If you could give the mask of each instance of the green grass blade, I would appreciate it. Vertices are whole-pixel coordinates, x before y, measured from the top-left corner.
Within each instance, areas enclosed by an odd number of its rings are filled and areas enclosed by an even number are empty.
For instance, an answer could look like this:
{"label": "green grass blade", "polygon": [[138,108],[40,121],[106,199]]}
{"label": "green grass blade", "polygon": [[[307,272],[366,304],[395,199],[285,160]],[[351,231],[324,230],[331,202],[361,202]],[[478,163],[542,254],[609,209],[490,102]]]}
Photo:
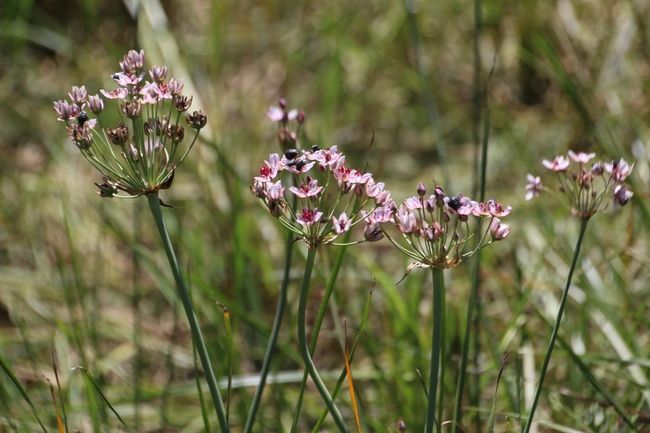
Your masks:
{"label": "green grass blade", "polygon": [[27,403],[30,407],[33,413],[41,427],[44,432],[47,433],[47,430],[39,417],[35,407],[33,403],[29,397],[26,391],[4,358],[0,354],[0,365],[18,390],[21,394],[23,398]]}

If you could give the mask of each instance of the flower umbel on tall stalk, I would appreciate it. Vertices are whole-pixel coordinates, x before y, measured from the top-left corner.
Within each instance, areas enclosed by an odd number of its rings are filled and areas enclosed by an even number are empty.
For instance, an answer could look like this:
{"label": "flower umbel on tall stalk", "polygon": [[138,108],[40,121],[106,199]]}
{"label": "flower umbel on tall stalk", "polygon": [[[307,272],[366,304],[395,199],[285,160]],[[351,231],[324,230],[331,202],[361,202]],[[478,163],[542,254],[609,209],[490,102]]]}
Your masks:
{"label": "flower umbel on tall stalk", "polygon": [[[500,217],[505,217],[510,213],[511,207],[502,205],[491,199],[484,203],[474,201],[460,193],[456,196],[446,196],[442,188],[437,185],[430,197],[425,197],[427,189],[421,182],[416,189],[417,195],[407,198],[398,208],[393,201],[377,208],[365,217],[369,227],[388,224],[395,226],[402,233],[403,243],[382,231],[399,250],[416,261],[408,267],[406,274],[416,267],[446,269],[456,266],[464,259],[468,258],[478,250],[496,241],[504,239],[510,232],[509,225],[501,223]],[[473,249],[467,250],[467,241],[475,236],[479,237],[480,241]],[[489,219],[489,223],[486,227],[477,223],[484,219]]]}
{"label": "flower umbel on tall stalk", "polygon": [[[349,431],[329,392],[320,377],[311,357],[305,330],[306,310],[313,266],[318,247],[334,243],[337,238],[349,232],[355,225],[364,222],[364,208],[371,211],[390,202],[390,193],[384,189],[384,184],[373,179],[372,175],[346,166],[345,157],[335,146],[324,150],[315,145],[308,151],[302,151],[292,148],[287,149],[282,157],[272,153],[264,163],[250,188],[252,193],[264,202],[272,216],[307,245],[308,249],[298,308],[298,337],[300,352],[307,372],[314,382],[340,432]],[[375,241],[381,239],[381,233],[364,231],[364,241]],[[293,177],[293,186],[286,188],[280,178],[283,173]],[[301,402],[299,397],[297,404],[296,417],[299,412]]]}
{"label": "flower umbel on tall stalk", "polygon": [[[369,206],[372,213],[379,206],[384,206],[391,202],[390,192],[384,189],[384,183],[375,181],[370,173],[364,173],[358,169],[351,169],[345,165],[345,156],[339,152],[336,145],[325,150],[314,145],[308,152],[289,148],[281,158],[278,154],[271,154],[260,170],[260,175],[254,178],[254,184],[250,187],[252,194],[263,200],[272,215],[285,227],[297,235],[312,249],[321,245],[330,244],[357,224],[363,222],[367,212],[363,209]],[[295,176],[297,186],[285,188],[279,176],[283,172],[288,172]],[[366,231],[363,241],[375,241],[382,238],[380,233]],[[288,194],[297,197],[298,208],[293,208]]]}
{"label": "flower umbel on tall stalk", "polygon": [[[104,108],[104,101],[99,95],[89,96],[85,86],[73,88],[68,95],[71,101],[61,100],[53,104],[59,120],[66,124],[69,137],[89,162],[104,175],[103,184],[97,184],[100,196],[132,198],[146,195],[164,247],[191,330],[222,432],[230,432],[226,412],[207,350],[169,235],[163,216],[158,191],[171,186],[175,170],[185,158],[198,137],[199,130],[205,126],[207,118],[200,110],[184,117],[188,126],[196,131],[192,141],[176,164],[172,164],[180,143],[184,140],[185,127],[179,124],[182,113],[188,110],[193,98],[182,95],[183,81],[172,78],[166,82],[167,67],[153,66],[148,72],[151,81],[144,81],[146,73],[142,71],[145,60],[145,52],[131,50],[120,63],[121,72],[114,73],[112,77],[120,87],[112,91],[100,90],[104,98],[117,100],[122,120],[117,126],[105,128],[99,116]],[[88,108],[97,118],[90,118],[86,110]],[[128,196],[121,196],[119,192],[126,192]]]}
{"label": "flower umbel on tall stalk", "polygon": [[[456,266],[479,250],[494,242],[506,238],[510,232],[510,227],[506,224],[501,223],[500,217],[505,217],[510,213],[511,207],[502,205],[491,199],[484,203],[474,201],[460,193],[456,196],[446,196],[440,185],[435,187],[433,193],[427,197],[427,188],[421,181],[416,188],[416,195],[408,198],[398,207],[392,201],[377,208],[366,216],[367,231],[381,232],[401,251],[416,262],[408,266],[405,276],[415,268],[430,268],[432,272],[433,306],[433,318],[432,341],[425,433],[430,433],[441,428],[440,420],[443,404],[437,401],[439,383],[443,383],[445,371],[444,359],[445,337],[445,291],[443,270]],[[387,224],[395,226],[402,235],[402,241],[391,237],[382,227]],[[469,239],[479,237],[474,247],[467,249]],[[485,226],[481,224],[483,219],[488,219],[490,223]]]}
{"label": "flower umbel on tall stalk", "polygon": [[[588,223],[590,219],[594,214],[607,208],[609,203],[603,204],[610,196],[615,210],[626,204],[634,194],[626,189],[625,179],[632,173],[634,163],[630,165],[623,159],[606,163],[598,161],[589,165],[590,161],[595,157],[595,153],[589,153],[568,151],[568,158],[562,155],[556,157],[553,161],[543,160],[543,166],[557,173],[560,182],[559,193],[544,187],[539,177],[528,174],[528,178],[526,200],[539,196],[541,191],[547,191],[553,194],[570,212],[581,220],[581,227],[563,293],[560,302],[553,330],[541,369],[538,383],[523,432],[528,433],[531,428],[547,370],[559,330],[572,278],[577,262]],[[627,413],[619,412],[628,423]],[[577,165],[577,169],[570,168],[572,160]]]}
{"label": "flower umbel on tall stalk", "polygon": [[[631,174],[634,164],[630,165],[623,159],[617,161],[588,163],[595,157],[595,153],[589,153],[568,151],[568,158],[562,155],[556,157],[553,161],[543,160],[543,166],[557,173],[560,182],[559,193],[544,187],[539,176],[528,174],[526,201],[540,195],[541,190],[545,190],[553,194],[575,215],[584,220],[591,218],[597,212],[603,210],[608,206],[602,203],[610,196],[615,210],[626,204],[634,194],[627,190],[627,185],[623,182]],[[578,165],[577,169],[571,169],[571,160]]]}
{"label": "flower umbel on tall stalk", "polygon": [[[68,95],[71,101],[63,100],[54,102],[54,109],[59,120],[66,124],[69,138],[79,149],[83,155],[103,176],[103,183],[97,185],[100,197],[119,197],[130,198],[153,193],[171,186],[176,168],[181,164],[196,141],[200,130],[206,125],[207,117],[201,112],[196,110],[193,114],[181,115],[191,107],[193,96],[183,96],[183,80],[167,79],[167,67],[153,66],[147,73],[143,69],[145,53],[132,50],[119,62],[121,70],[111,76],[120,87],[111,91],[101,90],[101,94],[89,96],[85,86],[74,87]],[[104,128],[100,116],[105,106],[104,99],[115,100],[122,119],[119,124]],[[178,161],[174,162],[179,146],[185,139],[185,126],[180,123],[181,117],[194,132],[192,140]],[[118,193],[125,192],[127,197]]]}

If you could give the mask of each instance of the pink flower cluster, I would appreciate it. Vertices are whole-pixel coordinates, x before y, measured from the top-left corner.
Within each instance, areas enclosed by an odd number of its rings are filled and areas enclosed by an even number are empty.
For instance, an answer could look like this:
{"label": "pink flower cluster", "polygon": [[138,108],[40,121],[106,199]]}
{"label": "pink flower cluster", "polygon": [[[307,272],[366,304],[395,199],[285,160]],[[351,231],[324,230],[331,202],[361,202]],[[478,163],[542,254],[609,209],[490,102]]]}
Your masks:
{"label": "pink flower cluster", "polygon": [[[85,86],[75,87],[68,94],[70,100],[54,101],[54,109],[59,121],[65,122],[70,140],[81,150],[84,157],[102,173],[105,182],[99,186],[99,196],[112,198],[120,190],[134,196],[156,192],[171,186],[174,170],[187,155],[188,149],[175,166],[170,165],[170,160],[174,157],[179,143],[183,141],[185,134],[184,126],[177,124],[181,114],[190,108],[193,97],[182,96],[183,82],[172,78],[167,81],[167,67],[153,66],[148,72],[151,81],[145,81],[146,72],[140,71],[145,62],[145,53],[132,50],[119,62],[121,70],[111,76],[120,87],[112,91],[100,90],[105,99],[119,99],[123,121],[113,128],[106,128],[98,132],[93,129],[100,123],[99,116],[104,109],[104,101],[100,95],[89,96]],[[206,125],[207,119],[202,112],[196,111],[191,115],[185,115],[186,122],[196,133],[190,149],[198,135],[198,131]],[[177,114],[175,123],[168,118],[173,109]],[[98,118],[90,118],[87,110],[91,111]],[[115,152],[111,146],[118,146],[121,151]]]}
{"label": "pink flower cluster", "polygon": [[[581,219],[588,219],[601,209],[601,205],[608,192],[612,190],[612,202],[615,210],[626,204],[634,194],[627,190],[626,179],[632,172],[634,164],[630,165],[623,159],[606,163],[599,161],[588,165],[595,156],[595,153],[589,153],[568,151],[568,158],[562,155],[556,157],[553,161],[543,160],[543,165],[547,168],[558,173],[560,180],[559,192],[567,198],[569,209]],[[528,183],[526,187],[526,201],[538,196],[544,189],[540,177],[527,174]],[[578,164],[578,170],[569,172],[569,168],[572,161]],[[597,185],[596,179],[601,179]]]}
{"label": "pink flower cluster", "polygon": [[[418,267],[429,267],[448,268],[456,265],[479,249],[493,242],[504,239],[510,232],[510,227],[506,224],[502,224],[499,218],[507,216],[511,210],[511,206],[504,206],[492,199],[484,203],[474,201],[462,194],[455,196],[446,196],[441,186],[436,186],[432,195],[426,198],[426,186],[421,182],[416,189],[417,195],[408,198],[398,207],[392,200],[380,206],[365,216],[369,228],[378,229],[381,224],[389,223],[397,228],[406,242],[406,246],[402,245],[384,232],[392,243],[407,255],[415,260]],[[487,218],[491,220],[488,229],[483,232],[479,223],[471,227],[469,223],[471,217],[480,219]],[[475,248],[468,252],[464,252],[466,241],[472,236],[481,236]]]}
{"label": "pink flower cluster", "polygon": [[[383,182],[375,182],[371,174],[347,167],[345,163],[345,156],[334,146],[328,149],[321,149],[314,145],[311,150],[302,152],[295,149],[288,149],[281,158],[278,154],[271,154],[269,158],[259,170],[259,176],[254,177],[254,184],[250,187],[252,194],[263,200],[272,215],[280,220],[283,225],[297,234],[312,248],[319,245],[331,243],[339,236],[347,232],[355,225],[363,220],[362,213],[365,205],[382,206],[390,202],[390,192],[385,190]],[[279,178],[280,172],[288,172],[294,174],[295,184],[287,189],[291,193],[287,198],[287,190]],[[378,240],[382,237],[376,233],[367,240]]]}

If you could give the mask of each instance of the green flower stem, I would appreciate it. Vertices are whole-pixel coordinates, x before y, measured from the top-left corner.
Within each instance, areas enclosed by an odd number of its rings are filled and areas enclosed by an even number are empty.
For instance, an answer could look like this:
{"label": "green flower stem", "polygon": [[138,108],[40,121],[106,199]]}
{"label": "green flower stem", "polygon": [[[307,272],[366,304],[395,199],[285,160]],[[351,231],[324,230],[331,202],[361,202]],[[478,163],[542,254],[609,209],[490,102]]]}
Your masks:
{"label": "green flower stem", "polygon": [[250,433],[254,423],[256,414],[266,382],[267,376],[270,369],[271,362],[277,339],[287,303],[287,293],[290,277],[290,271],[293,246],[293,233],[288,230],[285,257],[285,266],[282,284],[277,307],[275,318],[260,374],[260,381],[253,398],[244,430],[244,433]]}
{"label": "green flower stem", "polygon": [[436,401],[438,386],[442,341],[444,333],[443,328],[444,324],[443,320],[444,282],[443,270],[438,268],[432,268],[433,292],[433,321],[432,338],[431,363],[429,378],[429,394],[426,420],[425,433],[432,433],[436,420]]}
{"label": "green flower stem", "polygon": [[307,300],[309,296],[309,291],[312,271],[316,253],[316,248],[309,248],[307,257],[300,295],[298,311],[298,336],[300,352],[304,362],[306,369],[320,393],[337,426],[342,433],[350,433],[343,420],[342,416],[331,397],[327,389],[319,375],[313,362],[310,354],[306,336],[305,325]]}
{"label": "green flower stem", "polygon": [[533,401],[530,408],[528,418],[524,428],[523,433],[528,433],[532,425],[535,411],[536,409],[551,356],[558,333],[572,278],[577,262],[585,232],[587,227],[588,219],[582,219],[579,237],[575,248],[573,257],[562,296],[554,327],[552,333],[548,348],[543,362],[539,380]]}
{"label": "green flower stem", "polygon": [[147,197],[150,208],[160,234],[168,259],[173,274],[177,285],[178,292],[184,307],[190,326],[193,339],[197,349],[210,391],[220,426],[222,432],[226,433],[230,431],[224,406],[215,376],[201,332],[198,321],[194,313],[190,296],[182,276],[174,250],[163,218],[162,211],[157,194],[148,194]]}
{"label": "green flower stem", "polygon": [[474,317],[474,310],[477,302],[479,279],[478,274],[480,263],[480,251],[477,251],[472,264],[472,283],[468,305],[466,320],[466,328],[464,336],[461,360],[459,368],[459,374],[456,391],[454,410],[453,416],[452,433],[456,433],[459,429],[462,416],[462,403],[463,391],[465,386],[467,365],[468,361],[472,326],[472,322]]}

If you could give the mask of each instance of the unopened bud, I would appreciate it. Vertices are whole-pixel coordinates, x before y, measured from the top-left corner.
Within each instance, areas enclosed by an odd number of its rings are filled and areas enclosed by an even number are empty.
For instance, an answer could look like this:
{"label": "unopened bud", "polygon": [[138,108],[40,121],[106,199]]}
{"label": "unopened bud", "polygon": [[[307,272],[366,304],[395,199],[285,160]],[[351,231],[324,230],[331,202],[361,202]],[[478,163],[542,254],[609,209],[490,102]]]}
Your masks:
{"label": "unopened bud", "polygon": [[421,182],[420,181],[416,189],[416,191],[418,196],[423,197],[426,193],[426,186]]}
{"label": "unopened bud", "polygon": [[384,236],[383,231],[382,231],[379,223],[372,224],[368,224],[364,230],[364,237],[366,241],[371,242],[375,242],[381,240]]}
{"label": "unopened bud", "polygon": [[300,124],[304,123],[305,119],[305,114],[303,110],[300,110],[297,116],[297,122]]}

